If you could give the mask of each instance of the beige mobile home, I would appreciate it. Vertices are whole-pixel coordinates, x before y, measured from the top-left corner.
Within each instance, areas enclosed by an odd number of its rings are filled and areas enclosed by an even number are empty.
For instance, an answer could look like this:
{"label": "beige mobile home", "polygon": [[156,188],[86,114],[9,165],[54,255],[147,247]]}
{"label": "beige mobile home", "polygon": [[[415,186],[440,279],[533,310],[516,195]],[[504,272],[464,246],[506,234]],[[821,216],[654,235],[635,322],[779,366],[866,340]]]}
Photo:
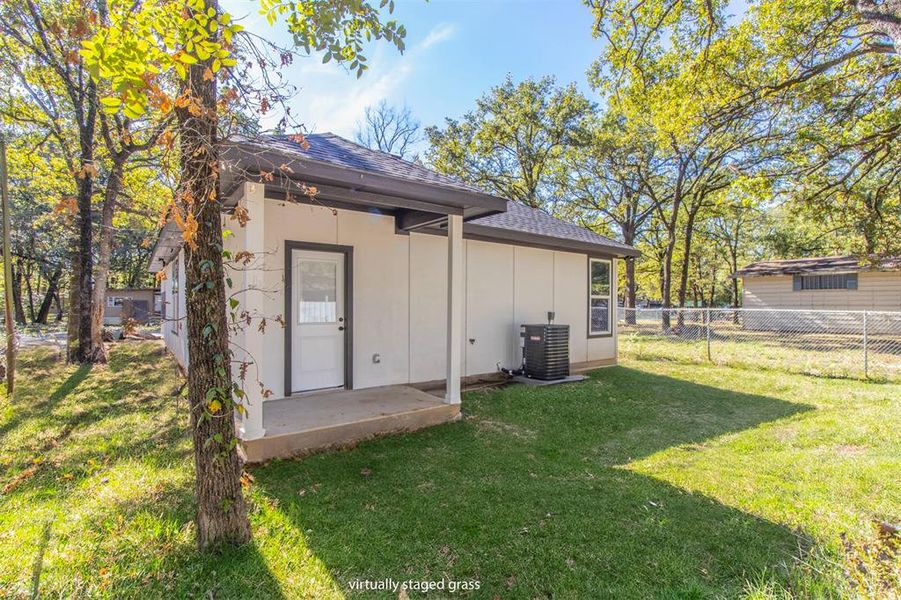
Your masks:
{"label": "beige mobile home", "polygon": [[[239,429],[249,459],[260,460],[394,428],[412,428],[458,417],[461,379],[521,365],[519,324],[545,323],[552,311],[556,323],[569,325],[569,361],[579,365],[604,365],[616,362],[617,258],[639,254],[631,247],[554,218],[541,211],[486,194],[473,187],[388,154],[370,150],[331,134],[307,135],[308,148],[285,136],[230,144],[224,152],[223,215],[227,249],[253,259],[228,266],[242,307],[255,322],[231,336],[238,361],[252,356],[256,366],[251,371],[273,395],[264,400],[255,384],[244,384],[251,396]],[[183,321],[189,294],[184,281],[184,257],[180,231],[172,222],[164,228],[152,256],[151,270],[166,273],[162,286],[165,299],[163,332],[166,344],[183,365],[188,361]],[[442,398],[421,392],[424,383],[445,382]],[[298,181],[317,187],[313,200],[298,191]],[[236,209],[251,218],[243,227],[227,213]],[[265,317],[268,324],[262,332],[257,324]]]}
{"label": "beige mobile home", "polygon": [[106,304],[104,312],[104,324],[113,325],[118,325],[128,320],[133,320],[138,323],[145,324],[159,317],[162,306],[162,301],[160,291],[153,288],[108,288],[106,294]]}
{"label": "beige mobile home", "polygon": [[855,256],[841,256],[765,261],[751,264],[738,271],[734,276],[741,277],[743,290],[742,300],[745,309],[775,308],[784,309],[901,311],[901,259],[883,259],[873,264],[863,263]]}
{"label": "beige mobile home", "polygon": [[[863,263],[853,256],[841,256],[767,261],[754,263],[745,267],[732,276],[742,278],[744,315],[743,326],[747,329],[815,333],[843,333],[860,334],[866,322],[870,333],[891,333],[897,331],[901,305],[901,262],[897,259],[884,259],[870,263]],[[868,322],[865,317],[866,312],[872,313]]]}

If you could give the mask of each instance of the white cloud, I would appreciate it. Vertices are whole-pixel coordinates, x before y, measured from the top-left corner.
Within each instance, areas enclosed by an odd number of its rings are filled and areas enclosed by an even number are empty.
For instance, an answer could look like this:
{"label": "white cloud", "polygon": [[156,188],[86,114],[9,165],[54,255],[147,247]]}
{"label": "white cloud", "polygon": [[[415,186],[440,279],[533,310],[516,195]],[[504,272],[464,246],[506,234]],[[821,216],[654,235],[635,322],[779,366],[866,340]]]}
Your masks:
{"label": "white cloud", "polygon": [[453,38],[456,33],[456,26],[452,23],[442,23],[432,29],[420,43],[419,42],[418,48],[424,50],[429,48],[434,45]]}
{"label": "white cloud", "polygon": [[351,74],[342,74],[350,83],[331,81],[339,85],[331,86],[307,85],[298,98],[300,113],[307,127],[312,131],[330,131],[349,138],[355,130],[357,121],[361,119],[367,106],[373,105],[384,99],[389,99],[398,92],[403,83],[413,71],[413,67],[407,62],[389,68],[382,74],[369,73],[358,80]]}
{"label": "white cloud", "polygon": [[331,63],[323,65],[316,56],[297,64],[295,80],[303,87],[294,102],[295,113],[309,130],[317,132],[330,131],[346,137],[351,137],[367,106],[375,105],[382,100],[397,101],[403,98],[404,85],[416,70],[424,54],[428,49],[453,37],[456,32],[456,25],[449,23],[443,23],[433,28],[425,37],[402,56],[397,56],[393,48],[376,46],[374,55],[369,59],[371,70],[358,79],[353,74]]}

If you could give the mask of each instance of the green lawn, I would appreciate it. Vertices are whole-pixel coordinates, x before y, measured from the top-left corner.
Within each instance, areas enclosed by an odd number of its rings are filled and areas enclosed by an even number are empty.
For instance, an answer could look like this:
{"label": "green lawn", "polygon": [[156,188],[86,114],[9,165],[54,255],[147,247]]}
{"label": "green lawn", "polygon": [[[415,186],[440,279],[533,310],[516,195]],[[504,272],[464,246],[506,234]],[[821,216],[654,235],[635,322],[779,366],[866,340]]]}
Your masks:
{"label": "green lawn", "polygon": [[901,521],[901,439],[901,385],[815,378],[773,371],[626,359],[621,366],[597,371],[584,383],[538,389],[516,386],[464,396],[464,421],[366,443],[352,450],[254,468],[250,495],[255,543],[203,557],[193,550],[190,450],[185,402],[174,398],[181,381],[157,344],[116,345],[110,365],[91,369],[60,365],[46,350],[24,356],[15,403],[0,400],[0,596],[29,596],[38,579],[42,597],[114,597],[313,598],[354,596],[349,585],[356,579],[480,581],[477,598],[661,598],[898,596],[901,570],[895,539],[878,536],[873,520]]}
{"label": "green lawn", "polygon": [[707,342],[704,338],[687,340],[674,336],[664,336],[646,331],[639,332],[623,332],[619,339],[620,353],[642,360],[661,360],[695,364],[712,362],[716,364],[751,369],[771,369],[776,371],[836,378],[867,379],[901,383],[901,338],[884,336],[871,340],[865,370],[862,343],[860,337],[835,335],[779,336],[769,332],[749,332],[731,331],[711,339],[709,360]]}

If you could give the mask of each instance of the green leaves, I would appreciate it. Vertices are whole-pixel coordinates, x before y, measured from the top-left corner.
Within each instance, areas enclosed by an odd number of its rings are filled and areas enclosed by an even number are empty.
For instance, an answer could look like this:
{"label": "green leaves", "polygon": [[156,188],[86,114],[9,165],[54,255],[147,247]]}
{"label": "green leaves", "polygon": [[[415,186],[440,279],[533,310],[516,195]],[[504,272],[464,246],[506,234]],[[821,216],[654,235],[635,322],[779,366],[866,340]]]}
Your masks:
{"label": "green leaves", "polygon": [[260,0],[260,12],[272,26],[280,18],[284,18],[289,30],[293,35],[295,46],[307,53],[321,52],[323,65],[333,61],[347,65],[360,78],[367,69],[363,44],[374,39],[383,39],[394,45],[400,52],[404,51],[405,28],[393,20],[382,22],[380,11],[387,6],[389,15],[395,9],[393,0],[381,0],[379,8],[360,0]]}
{"label": "green leaves", "polygon": [[117,95],[102,99],[104,111],[111,114],[119,112],[131,119],[137,119],[155,108],[166,114],[176,106],[174,94],[166,91],[171,87],[162,74],[174,73],[181,81],[187,78],[189,66],[212,59],[211,68],[212,73],[237,65],[231,50],[234,36],[243,29],[226,14],[217,15],[213,7],[205,7],[203,0],[148,0],[136,3],[124,0],[110,0],[109,5],[109,25],[99,29],[92,39],[83,42],[80,54],[93,78],[98,81],[106,81]]}
{"label": "green leaves", "polygon": [[466,114],[461,122],[448,120],[443,130],[433,126],[425,131],[432,147],[427,158],[439,170],[487,188],[496,195],[536,207],[542,207],[552,196],[551,182],[555,169],[560,168],[560,161],[566,149],[586,143],[588,122],[595,108],[573,85],[557,86],[554,78],[528,79],[516,84],[509,76],[502,84],[491,89],[478,100],[476,110]]}
{"label": "green leaves", "polygon": [[103,97],[100,101],[106,111],[113,113],[119,109],[122,105],[122,100],[117,97]]}

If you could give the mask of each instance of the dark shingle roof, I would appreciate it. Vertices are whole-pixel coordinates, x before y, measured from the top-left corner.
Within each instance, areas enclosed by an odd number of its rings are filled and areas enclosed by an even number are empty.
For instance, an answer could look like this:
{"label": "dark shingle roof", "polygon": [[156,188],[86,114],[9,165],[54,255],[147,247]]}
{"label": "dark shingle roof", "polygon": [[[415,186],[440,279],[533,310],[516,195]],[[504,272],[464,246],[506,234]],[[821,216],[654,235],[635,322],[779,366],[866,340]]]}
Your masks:
{"label": "dark shingle roof", "polygon": [[[433,171],[423,166],[384,152],[372,150],[331,133],[305,135],[310,146],[305,147],[292,136],[272,135],[252,140],[244,139],[235,144],[250,152],[264,151],[273,153],[277,160],[317,161],[335,167],[438,188],[446,194],[456,197],[456,192],[469,195],[490,196],[495,209],[482,210],[478,215],[500,208],[502,199],[494,197],[475,186]],[[542,211],[508,200],[505,212],[469,220],[463,230],[477,230],[477,234],[504,243],[526,243],[568,251],[595,252],[620,256],[639,256],[638,251],[631,247],[581,227],[550,216]],[[151,270],[158,270],[176,255],[182,244],[181,234],[174,222],[170,222],[162,229],[151,258]]]}
{"label": "dark shingle roof", "polygon": [[508,201],[506,212],[470,220],[472,224],[524,233],[597,245],[613,251],[621,251],[627,254],[637,254],[634,248],[630,246],[601,235],[587,229],[551,216],[539,209],[533,208],[514,201]]}
{"label": "dark shingle roof", "polygon": [[263,140],[266,146],[274,150],[285,151],[311,159],[352,169],[470,192],[485,193],[480,189],[450,176],[437,173],[419,164],[402,159],[390,153],[373,150],[329,132],[318,134],[308,134],[304,136],[310,145],[306,149],[291,136],[279,135],[266,136]]}
{"label": "dark shingle roof", "polygon": [[[329,132],[305,135],[310,146],[306,149],[291,136],[281,135],[267,136],[263,142],[271,149],[300,155],[306,158],[344,167],[468,192],[486,193],[476,186],[463,182],[453,177],[435,172],[419,164],[404,160],[389,153],[373,150]],[[600,246],[605,250],[632,255],[639,254],[632,247],[595,233],[589,230],[553,217],[540,210],[508,200],[506,212],[475,219],[469,222],[475,225]]]}
{"label": "dark shingle roof", "polygon": [[810,273],[843,272],[856,272],[870,270],[894,270],[901,269],[901,257],[893,257],[875,258],[869,262],[861,262],[861,258],[854,256],[833,256],[780,260],[760,261],[745,266],[733,275],[739,277],[750,276],[787,275]]}

